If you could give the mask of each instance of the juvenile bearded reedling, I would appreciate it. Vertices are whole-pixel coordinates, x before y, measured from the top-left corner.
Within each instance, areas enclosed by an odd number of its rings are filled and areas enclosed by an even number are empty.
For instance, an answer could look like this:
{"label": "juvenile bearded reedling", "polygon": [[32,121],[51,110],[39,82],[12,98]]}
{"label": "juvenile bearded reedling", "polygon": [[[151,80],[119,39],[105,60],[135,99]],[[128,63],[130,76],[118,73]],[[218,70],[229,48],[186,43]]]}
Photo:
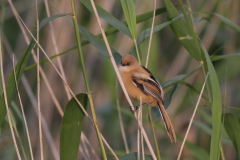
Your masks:
{"label": "juvenile bearded reedling", "polygon": [[[176,142],[176,137],[175,132],[167,113],[164,107],[164,94],[162,88],[160,84],[154,77],[148,69],[140,65],[133,55],[128,54],[124,56],[123,56],[118,68],[127,91],[130,97],[134,99],[139,102],[140,102],[140,97],[142,97],[142,103],[148,105],[157,107],[159,110],[165,125],[168,134],[171,140],[171,142]],[[133,113],[137,110],[135,110],[131,112]]]}

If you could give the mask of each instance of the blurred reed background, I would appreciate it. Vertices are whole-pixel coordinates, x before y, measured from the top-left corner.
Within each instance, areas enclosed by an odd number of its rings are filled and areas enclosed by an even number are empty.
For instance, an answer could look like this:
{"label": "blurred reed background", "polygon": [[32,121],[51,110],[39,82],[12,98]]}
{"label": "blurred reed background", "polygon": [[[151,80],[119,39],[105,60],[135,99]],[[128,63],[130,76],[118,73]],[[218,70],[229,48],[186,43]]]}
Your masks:
{"label": "blurred reed background", "polygon": [[[129,105],[120,87],[117,94],[116,87],[116,75],[109,59],[103,56],[91,43],[83,46],[83,51],[87,73],[94,102],[100,131],[118,156],[126,154],[119,123],[116,99],[118,95],[123,118],[123,123],[130,152],[137,152],[137,122],[129,110]],[[202,0],[200,1],[190,1],[192,11],[197,13],[194,16],[196,31],[210,55],[226,55],[239,53],[240,40],[239,33],[223,24],[221,20],[215,16],[206,14],[198,14],[198,12],[210,12],[220,14],[234,22],[235,24],[240,25],[240,0]],[[42,117],[46,122],[43,132],[43,147],[44,159],[58,159],[60,150],[60,132],[62,117],[56,104],[63,110],[71,96],[67,95],[62,81],[50,63],[41,64],[42,69],[51,88],[58,102],[54,102],[45,81],[41,75],[40,98]],[[169,26],[154,34],[153,37],[148,68],[161,84],[179,75],[188,73],[201,64],[189,55],[187,50],[181,45]],[[187,86],[179,84],[173,96],[167,111],[175,129],[178,139],[176,144],[171,143],[160,118],[155,124],[157,138],[162,159],[175,159],[178,155],[182,140],[185,134],[197,100],[199,95]],[[2,35],[2,42],[4,57],[3,65],[6,82],[13,70],[12,59],[12,54],[15,54],[15,62],[19,59],[27,47],[26,38],[31,39],[30,35],[24,36],[8,1],[1,0],[0,7]],[[209,155],[211,136],[211,107],[208,102],[202,99],[187,140],[189,144],[184,147],[182,158],[188,160],[201,159],[201,154]],[[19,88],[29,130],[33,153],[35,159],[40,159],[40,151],[38,117],[34,107],[37,108],[36,102],[37,98],[37,68],[33,67],[25,71],[19,84]],[[239,60],[226,59],[213,62],[220,84],[224,108],[224,112],[233,113],[239,118],[240,97],[239,73],[240,65]],[[50,25],[48,24],[41,29],[39,42],[50,57],[76,46],[76,39],[73,25],[65,18],[61,17],[52,21],[52,29],[56,42],[56,47],[54,44]],[[74,49],[52,60],[59,68],[58,59],[61,61],[67,82],[75,94],[87,92],[78,55],[77,49]],[[22,0],[14,0],[13,4],[25,23],[33,34],[36,30],[36,1]],[[101,33],[95,16],[79,1],[75,1],[78,23],[96,36]],[[109,44],[122,55],[129,53],[134,45],[134,41],[120,31],[108,36]],[[19,136],[22,141],[23,147],[27,154],[27,141],[18,98],[16,93],[11,106]],[[8,135],[0,139],[0,160],[13,160],[18,158],[13,144],[12,137]],[[121,21],[125,21],[124,15],[120,1],[104,0],[95,0],[96,3]],[[101,154],[98,141],[94,128],[85,117],[82,129],[94,150],[101,159]],[[50,16],[62,13],[72,13],[71,1],[62,1],[52,0],[47,2],[49,6]],[[226,160],[238,160],[237,151],[223,128],[222,139],[222,145]],[[155,1],[139,0],[134,1],[136,16],[153,10]],[[200,91],[204,80],[201,68],[185,80]],[[143,124],[152,145],[154,144],[151,128],[148,121],[147,107],[143,107]],[[44,0],[37,0],[40,21],[48,17]],[[137,38],[143,30],[151,27],[152,17],[145,21],[137,24]],[[142,60],[144,65],[146,59],[149,39],[141,44]],[[156,16],[155,25],[167,22],[167,12]],[[8,122],[4,120],[0,135],[11,134]],[[105,21],[101,20],[105,31],[113,27]],[[26,66],[36,64],[31,55]],[[164,7],[163,1],[157,1],[157,8]],[[44,55],[40,50],[40,60],[46,59]],[[77,159],[85,159],[80,151]],[[91,159],[97,158],[90,152]],[[172,1],[173,4],[179,5],[177,1]],[[87,40],[81,35],[81,41]],[[150,154],[146,146],[145,153]],[[107,151],[107,155],[111,159],[111,154]],[[165,93],[171,89],[165,88]],[[207,98],[207,91],[203,93]],[[90,106],[87,110],[90,114]],[[71,14],[66,17],[71,18]]]}

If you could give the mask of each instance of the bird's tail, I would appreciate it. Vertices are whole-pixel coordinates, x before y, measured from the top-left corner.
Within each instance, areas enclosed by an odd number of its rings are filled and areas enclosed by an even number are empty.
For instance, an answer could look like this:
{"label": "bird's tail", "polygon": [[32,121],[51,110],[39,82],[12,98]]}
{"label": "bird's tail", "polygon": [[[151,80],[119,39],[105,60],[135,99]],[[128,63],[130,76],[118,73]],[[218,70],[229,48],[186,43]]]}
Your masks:
{"label": "bird's tail", "polygon": [[163,120],[165,125],[165,127],[169,136],[171,140],[171,142],[176,142],[176,137],[175,132],[169,117],[168,116],[168,115],[165,109],[163,104],[160,102],[161,103],[157,102],[158,103],[158,107]]}

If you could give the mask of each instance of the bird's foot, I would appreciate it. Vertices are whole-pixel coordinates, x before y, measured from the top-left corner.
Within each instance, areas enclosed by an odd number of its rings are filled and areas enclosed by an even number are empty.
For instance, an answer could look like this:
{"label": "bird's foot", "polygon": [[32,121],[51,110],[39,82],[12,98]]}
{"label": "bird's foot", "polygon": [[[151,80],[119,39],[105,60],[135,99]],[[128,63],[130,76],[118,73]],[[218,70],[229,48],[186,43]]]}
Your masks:
{"label": "bird's foot", "polygon": [[[136,111],[137,111],[140,106],[140,105],[136,106],[131,107],[130,105],[130,110],[133,115]],[[143,104],[142,103],[142,107],[144,105],[148,105],[150,103],[148,102]]]}
{"label": "bird's foot", "polygon": [[134,114],[140,106],[132,106],[134,107],[130,106],[130,110],[132,114]]}

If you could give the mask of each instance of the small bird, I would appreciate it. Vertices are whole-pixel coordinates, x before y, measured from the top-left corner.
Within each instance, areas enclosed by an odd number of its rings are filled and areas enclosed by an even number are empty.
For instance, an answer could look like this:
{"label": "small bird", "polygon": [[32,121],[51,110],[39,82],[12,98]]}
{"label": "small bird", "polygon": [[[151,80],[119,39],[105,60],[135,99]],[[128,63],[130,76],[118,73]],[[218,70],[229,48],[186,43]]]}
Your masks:
{"label": "small bird", "polygon": [[[176,137],[174,129],[166,111],[164,107],[164,93],[162,88],[159,82],[157,81],[149,70],[143,66],[139,64],[135,57],[129,54],[126,54],[128,55],[123,56],[118,68],[127,91],[130,97],[139,102],[140,102],[140,98],[141,96],[143,105],[148,105],[157,107],[159,110],[165,125],[165,127],[169,136],[171,140],[171,142],[176,142]],[[138,106],[135,106],[135,110],[130,110],[133,114],[138,108]]]}

